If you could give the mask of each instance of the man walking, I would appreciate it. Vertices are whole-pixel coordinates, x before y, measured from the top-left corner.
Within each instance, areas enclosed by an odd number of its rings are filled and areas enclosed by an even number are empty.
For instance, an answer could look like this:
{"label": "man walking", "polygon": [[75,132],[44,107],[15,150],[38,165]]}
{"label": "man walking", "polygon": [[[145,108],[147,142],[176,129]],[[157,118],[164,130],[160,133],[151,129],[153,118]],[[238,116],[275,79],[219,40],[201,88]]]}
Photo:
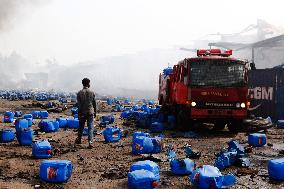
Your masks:
{"label": "man walking", "polygon": [[92,148],[93,146],[93,139],[94,121],[94,117],[96,117],[96,103],[95,96],[94,92],[89,89],[90,87],[90,80],[87,78],[82,79],[83,89],[78,92],[77,97],[78,109],[79,127],[78,132],[78,136],[75,142],[77,144],[81,144],[81,140],[85,123],[87,120],[88,130],[88,138],[89,146],[87,147]]}

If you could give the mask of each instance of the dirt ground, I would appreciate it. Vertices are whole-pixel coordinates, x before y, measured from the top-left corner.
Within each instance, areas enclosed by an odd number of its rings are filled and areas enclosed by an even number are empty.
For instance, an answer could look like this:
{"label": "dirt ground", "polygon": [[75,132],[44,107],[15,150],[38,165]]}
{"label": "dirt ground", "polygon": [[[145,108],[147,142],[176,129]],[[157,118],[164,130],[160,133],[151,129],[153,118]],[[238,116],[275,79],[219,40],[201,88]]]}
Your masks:
{"label": "dirt ground", "polygon": [[[51,184],[43,182],[39,178],[39,167],[41,160],[34,159],[31,154],[32,150],[31,146],[20,146],[16,140],[10,143],[0,144],[0,189],[13,188],[17,189],[24,188],[33,188],[37,185],[41,188],[87,188],[98,189],[127,188],[127,173],[131,164],[142,157],[131,154],[132,131],[143,130],[130,126],[122,126],[122,120],[118,119],[120,113],[115,113],[117,118],[115,124],[129,131],[128,137],[121,139],[121,143],[115,143],[105,144],[102,135],[96,135],[93,149],[87,149],[87,138],[85,137],[81,146],[74,146],[74,142],[77,132],[71,129],[65,130],[61,129],[55,133],[43,133],[35,136],[35,140],[42,139],[52,139],[50,143],[54,149],[60,150],[60,153],[55,154],[52,159],[72,160],[73,170],[72,176],[67,183],[59,184]],[[267,160],[284,156],[281,152],[284,148],[284,130],[272,128],[267,130],[268,143],[265,147],[253,149],[249,156],[251,163],[250,169],[243,168],[231,167],[224,170],[223,173],[233,172],[237,177],[237,184],[231,188],[284,188],[284,183],[279,183],[269,179],[267,169]],[[200,158],[193,161],[199,166],[206,164],[213,165],[215,158],[215,153],[219,152],[222,148],[227,147],[226,142],[233,138],[239,140],[241,144],[247,145],[247,133],[231,134],[226,130],[212,133],[209,128],[205,127],[196,132],[199,136],[196,138],[183,138],[185,137],[174,138],[170,135],[175,131],[168,131],[164,133],[165,137],[164,144],[172,143],[177,151],[178,157],[184,157],[183,146],[186,144],[190,144],[194,150],[200,151],[202,154]],[[157,188],[194,188],[189,181],[187,176],[173,176],[170,172],[169,163],[165,159],[165,151],[160,154],[153,156],[161,160],[159,164],[161,171],[161,185]],[[22,105],[30,102],[22,101],[13,101],[0,100],[0,128],[14,128],[14,124],[9,124],[3,123],[3,113],[7,110],[22,110],[25,114],[35,109],[22,108]],[[71,116],[70,109],[63,114],[50,113],[50,119],[62,116]],[[31,127],[35,130],[38,130],[37,123],[41,120],[35,120],[36,124]],[[98,131],[102,130],[97,127]]]}

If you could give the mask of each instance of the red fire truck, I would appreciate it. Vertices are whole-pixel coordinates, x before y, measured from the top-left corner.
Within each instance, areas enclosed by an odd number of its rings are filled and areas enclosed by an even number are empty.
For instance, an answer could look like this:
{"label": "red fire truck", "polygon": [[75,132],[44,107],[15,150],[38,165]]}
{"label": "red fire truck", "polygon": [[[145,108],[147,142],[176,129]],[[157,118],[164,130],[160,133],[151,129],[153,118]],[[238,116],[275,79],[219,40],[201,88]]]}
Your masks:
{"label": "red fire truck", "polygon": [[177,119],[177,126],[181,129],[191,128],[189,127],[197,122],[207,122],[214,123],[214,129],[221,130],[227,125],[229,130],[235,132],[242,126],[243,119],[247,118],[247,110],[249,106],[249,102],[247,97],[248,91],[247,62],[230,57],[232,54],[232,50],[226,50],[223,52],[219,49],[203,49],[201,50],[197,50],[197,57],[191,58],[187,58],[179,62],[171,68],[164,69],[164,72],[159,77],[159,103],[166,114],[174,114]]}

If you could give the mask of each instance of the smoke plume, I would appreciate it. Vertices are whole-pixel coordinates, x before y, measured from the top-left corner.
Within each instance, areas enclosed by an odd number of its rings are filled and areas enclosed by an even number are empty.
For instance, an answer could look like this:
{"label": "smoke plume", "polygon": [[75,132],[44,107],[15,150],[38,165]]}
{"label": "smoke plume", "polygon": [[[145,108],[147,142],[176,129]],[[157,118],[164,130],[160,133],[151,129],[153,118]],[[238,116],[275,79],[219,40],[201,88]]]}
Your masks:
{"label": "smoke plume", "polygon": [[42,0],[1,0],[0,3],[0,31],[4,31],[10,29],[10,27],[20,19],[21,19],[25,18],[25,14],[29,11],[33,11],[32,10],[31,8],[35,8],[39,5],[43,4],[45,2]]}

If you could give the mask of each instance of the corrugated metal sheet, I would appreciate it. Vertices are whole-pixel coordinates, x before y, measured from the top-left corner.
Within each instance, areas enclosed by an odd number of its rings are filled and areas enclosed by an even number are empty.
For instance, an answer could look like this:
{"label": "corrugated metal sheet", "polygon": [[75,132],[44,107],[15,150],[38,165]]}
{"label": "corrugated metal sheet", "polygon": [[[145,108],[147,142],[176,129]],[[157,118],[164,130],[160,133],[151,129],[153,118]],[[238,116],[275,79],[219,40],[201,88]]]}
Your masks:
{"label": "corrugated metal sheet", "polygon": [[284,75],[284,68],[278,68],[276,69],[268,69],[250,70],[248,75],[249,79],[249,90],[248,95],[251,100],[251,105],[250,109],[252,109],[251,113],[257,116],[265,117],[270,116],[275,120],[280,119],[284,119],[284,87],[283,83]]}

